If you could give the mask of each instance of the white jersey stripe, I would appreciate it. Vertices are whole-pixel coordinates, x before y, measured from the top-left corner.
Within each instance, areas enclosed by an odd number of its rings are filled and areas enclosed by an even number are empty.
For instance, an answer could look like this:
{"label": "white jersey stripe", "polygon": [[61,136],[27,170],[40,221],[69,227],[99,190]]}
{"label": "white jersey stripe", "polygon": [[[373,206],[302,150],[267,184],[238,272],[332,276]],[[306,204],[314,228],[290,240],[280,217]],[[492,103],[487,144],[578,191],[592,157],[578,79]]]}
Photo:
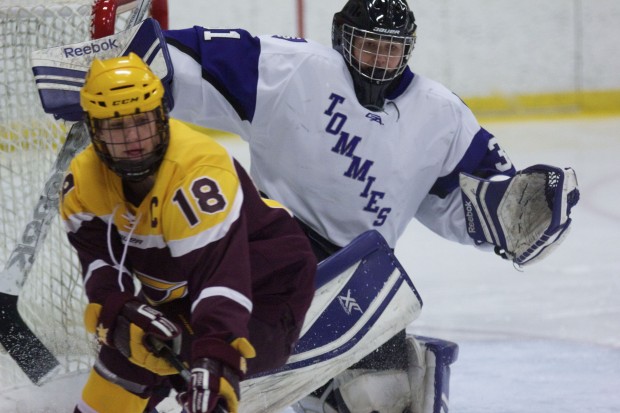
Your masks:
{"label": "white jersey stripe", "polygon": [[198,298],[193,302],[191,310],[193,312],[197,305],[203,300],[212,297],[219,296],[227,298],[239,304],[245,308],[251,313],[253,308],[253,305],[250,299],[238,292],[230,288],[224,287],[210,287],[202,290]]}

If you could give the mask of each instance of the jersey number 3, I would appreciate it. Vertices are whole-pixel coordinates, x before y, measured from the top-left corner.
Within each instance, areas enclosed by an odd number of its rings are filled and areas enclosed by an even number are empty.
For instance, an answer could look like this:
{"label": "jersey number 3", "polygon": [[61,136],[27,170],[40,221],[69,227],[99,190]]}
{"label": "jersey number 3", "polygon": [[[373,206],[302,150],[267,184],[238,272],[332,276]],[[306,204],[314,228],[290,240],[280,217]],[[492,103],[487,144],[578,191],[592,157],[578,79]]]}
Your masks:
{"label": "jersey number 3", "polygon": [[[216,181],[206,177],[202,177],[193,181],[189,188],[190,195],[194,200],[200,212],[208,214],[215,214],[225,209],[226,205],[226,201]],[[173,197],[173,201],[180,209],[191,227],[196,226],[199,222],[199,217],[184,188],[179,188],[175,193]]]}

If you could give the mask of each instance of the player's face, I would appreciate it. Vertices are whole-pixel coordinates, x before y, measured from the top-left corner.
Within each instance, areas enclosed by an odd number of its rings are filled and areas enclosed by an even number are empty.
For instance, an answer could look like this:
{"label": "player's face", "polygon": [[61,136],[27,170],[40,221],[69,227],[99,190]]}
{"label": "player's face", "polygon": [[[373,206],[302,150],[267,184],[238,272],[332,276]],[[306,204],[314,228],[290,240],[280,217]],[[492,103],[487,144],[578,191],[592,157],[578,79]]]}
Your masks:
{"label": "player's face", "polygon": [[387,40],[382,40],[378,38],[370,37],[363,37],[355,36],[353,46],[353,55],[361,65],[362,70],[373,70],[378,69],[387,71],[391,71],[399,68],[404,55],[405,47],[402,42]]}
{"label": "player's face", "polygon": [[149,156],[153,151],[155,147],[161,143],[161,139],[157,129],[156,114],[154,110],[149,112],[107,119],[100,120],[97,133],[99,139],[104,142],[109,153],[113,159],[118,160],[139,161]]}

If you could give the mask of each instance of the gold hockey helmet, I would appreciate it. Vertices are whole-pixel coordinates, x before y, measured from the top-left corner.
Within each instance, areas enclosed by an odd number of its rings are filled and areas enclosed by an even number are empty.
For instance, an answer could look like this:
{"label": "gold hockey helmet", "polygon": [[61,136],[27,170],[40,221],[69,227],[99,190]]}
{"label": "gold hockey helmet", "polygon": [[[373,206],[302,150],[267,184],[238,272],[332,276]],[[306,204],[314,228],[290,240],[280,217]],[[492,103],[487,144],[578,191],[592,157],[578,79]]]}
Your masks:
{"label": "gold hockey helmet", "polygon": [[130,53],[129,56],[125,56],[104,60],[95,59],[85,79],[85,83],[80,94],[80,103],[85,112],[92,118],[103,119],[150,111],[162,105],[164,94],[164,88],[159,78],[154,74],[146,63],[134,53]]}
{"label": "gold hockey helmet", "polygon": [[168,112],[164,100],[164,88],[161,81],[141,58],[133,53],[126,56],[104,60],[94,59],[80,94],[82,107],[86,114],[86,119],[94,148],[99,157],[109,168],[123,179],[130,181],[140,181],[153,174],[159,167],[165,154],[169,141],[169,131]]}

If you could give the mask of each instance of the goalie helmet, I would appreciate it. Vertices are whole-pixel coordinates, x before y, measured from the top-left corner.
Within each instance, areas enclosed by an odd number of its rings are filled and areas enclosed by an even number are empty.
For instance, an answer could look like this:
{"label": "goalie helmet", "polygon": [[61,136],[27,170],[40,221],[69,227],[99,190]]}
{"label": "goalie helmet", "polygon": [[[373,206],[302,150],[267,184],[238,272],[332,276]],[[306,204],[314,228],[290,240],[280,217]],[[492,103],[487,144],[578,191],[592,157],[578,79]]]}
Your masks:
{"label": "goalie helmet", "polygon": [[353,79],[357,99],[362,105],[373,111],[382,110],[386,95],[392,86],[396,86],[407,65],[415,44],[417,28],[413,14],[405,0],[349,0],[341,11],[334,15],[332,26],[332,45],[344,58]]}
{"label": "goalie helmet", "polygon": [[85,82],[80,94],[80,102],[86,116],[87,123],[95,151],[105,164],[121,178],[131,181],[140,181],[154,173],[163,159],[169,140],[168,111],[164,102],[164,88],[160,80],[136,54],[130,52],[130,55],[106,60],[95,59],[85,78]]}

